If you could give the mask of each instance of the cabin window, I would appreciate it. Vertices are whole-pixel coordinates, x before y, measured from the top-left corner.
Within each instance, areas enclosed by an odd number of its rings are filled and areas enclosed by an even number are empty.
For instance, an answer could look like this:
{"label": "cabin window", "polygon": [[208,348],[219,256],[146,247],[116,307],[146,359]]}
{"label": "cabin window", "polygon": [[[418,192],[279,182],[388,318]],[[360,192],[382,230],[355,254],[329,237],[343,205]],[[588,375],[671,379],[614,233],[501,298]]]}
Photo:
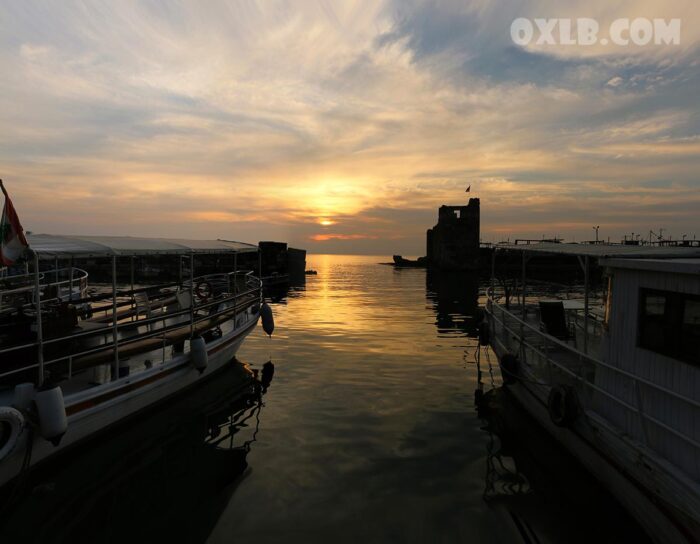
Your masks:
{"label": "cabin window", "polygon": [[638,336],[638,345],[643,348],[651,350],[683,361],[700,365],[700,296],[675,292],[643,289],[640,292],[640,312]]}

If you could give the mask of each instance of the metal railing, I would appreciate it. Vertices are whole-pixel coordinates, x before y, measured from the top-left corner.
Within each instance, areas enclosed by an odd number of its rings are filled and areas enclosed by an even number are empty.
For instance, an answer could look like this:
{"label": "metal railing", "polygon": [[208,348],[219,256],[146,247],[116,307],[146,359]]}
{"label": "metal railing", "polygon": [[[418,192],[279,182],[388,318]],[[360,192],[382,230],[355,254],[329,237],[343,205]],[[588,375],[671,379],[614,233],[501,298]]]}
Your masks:
{"label": "metal railing", "polygon": [[[506,350],[517,355],[520,361],[531,371],[529,375],[516,377],[540,387],[549,387],[567,382],[576,388],[581,403],[584,409],[590,410],[602,417],[598,410],[593,396],[597,393],[638,417],[643,440],[649,447],[650,443],[646,425],[650,424],[669,432],[700,452],[700,442],[688,434],[649,414],[645,409],[640,389],[645,387],[684,404],[692,411],[700,409],[700,401],[694,399],[579,351],[570,345],[547,334],[517,316],[496,302],[489,289],[486,310],[491,330],[491,341],[500,343]],[[623,399],[595,383],[596,372],[609,372],[630,381],[633,391],[633,401]],[[699,411],[695,415],[700,416]]]}
{"label": "metal railing", "polygon": [[[88,274],[85,270],[73,267],[68,267],[41,272],[39,277],[43,300],[51,298],[65,300],[81,299],[87,290]],[[17,304],[6,305],[8,299],[15,301],[23,297],[27,300],[18,302],[25,304],[33,304],[35,296],[35,274],[24,274],[15,276],[11,276],[1,279],[0,284],[6,286],[0,293],[0,312],[15,308]]]}
{"label": "metal railing", "polygon": [[[141,317],[140,313],[129,317],[136,319],[125,320],[98,328],[45,339],[41,342],[32,342],[0,349],[0,357],[7,360],[14,354],[20,357],[29,355],[33,357],[39,349],[44,350],[65,343],[94,338],[103,339],[104,343],[76,351],[65,354],[0,373],[0,379],[39,369],[40,365],[45,369],[60,363],[67,363],[67,378],[72,377],[72,363],[77,359],[100,353],[115,352],[115,361],[119,361],[119,349],[147,339],[159,337],[163,339],[163,355],[162,362],[165,363],[165,348],[167,344],[167,333],[189,327],[192,332],[198,324],[228,315],[234,320],[240,312],[262,301],[262,281],[250,273],[231,272],[233,273],[215,274],[194,278],[195,284],[222,277],[226,282],[227,288],[226,292],[207,301],[198,302],[194,296],[190,299],[190,307],[173,311],[161,311],[158,315]],[[113,312],[113,306],[110,305],[97,311]],[[193,291],[189,281],[182,286]],[[113,330],[123,336],[112,337]],[[112,376],[113,380],[118,378],[118,369]],[[177,321],[169,324],[165,322],[173,319]],[[150,326],[158,324],[162,325],[154,329]],[[144,351],[154,351],[154,347]]]}

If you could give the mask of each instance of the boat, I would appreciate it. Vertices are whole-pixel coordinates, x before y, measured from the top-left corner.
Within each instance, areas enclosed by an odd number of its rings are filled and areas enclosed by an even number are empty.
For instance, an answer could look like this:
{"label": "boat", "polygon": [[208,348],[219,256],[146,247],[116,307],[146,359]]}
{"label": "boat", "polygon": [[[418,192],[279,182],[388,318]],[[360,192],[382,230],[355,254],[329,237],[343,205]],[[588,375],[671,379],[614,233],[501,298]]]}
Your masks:
{"label": "boat", "polygon": [[[197,260],[211,255],[230,256],[259,251],[255,245],[227,241],[97,236],[26,235],[33,262],[33,290],[22,284],[0,294],[0,300],[14,300],[1,319],[10,327],[0,340],[0,487],[24,472],[111,426],[208,379],[229,364],[245,337],[254,329],[263,308],[262,281],[250,272],[240,270],[196,276]],[[181,261],[179,279],[169,284],[121,289],[117,282],[118,263],[130,262],[132,279],[134,258],[173,256]],[[76,268],[42,270],[42,265],[65,261],[111,260],[112,284],[98,289],[87,288],[88,273]],[[16,280],[26,283],[27,277]]]}
{"label": "boat", "polygon": [[394,266],[402,268],[426,268],[428,264],[427,257],[420,257],[416,260],[412,260],[404,258],[400,255],[393,255],[393,260]]}
{"label": "boat", "polygon": [[0,542],[105,542],[134,541],[205,542],[239,485],[251,471],[247,458],[259,431],[263,409],[263,396],[270,383],[271,361],[264,364],[258,380],[246,363],[233,359],[215,378],[143,414],[137,419],[118,425],[109,434],[91,441],[90,445],[34,470],[23,480],[20,488],[7,489],[5,496],[0,495],[1,504]]}
{"label": "boat", "polygon": [[[497,355],[506,391],[616,497],[656,543],[688,543],[700,541],[700,251],[696,248],[542,243],[499,247],[493,255],[491,280],[479,344],[490,347]],[[556,290],[528,287],[527,262],[530,257],[545,254],[578,257],[584,276],[583,298],[556,297]],[[517,300],[504,300],[504,289],[497,289],[497,253],[520,253],[523,267]],[[604,287],[602,298],[592,295],[589,282],[597,262]]]}

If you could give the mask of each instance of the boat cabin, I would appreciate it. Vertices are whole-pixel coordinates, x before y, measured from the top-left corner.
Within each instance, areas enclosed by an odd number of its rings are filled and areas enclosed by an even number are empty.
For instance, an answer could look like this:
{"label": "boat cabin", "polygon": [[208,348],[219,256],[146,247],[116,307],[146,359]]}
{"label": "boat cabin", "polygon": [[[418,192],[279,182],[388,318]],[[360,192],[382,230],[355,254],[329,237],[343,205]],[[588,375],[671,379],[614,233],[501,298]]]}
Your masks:
{"label": "boat cabin", "polygon": [[[604,332],[600,353],[600,359],[626,375],[603,367],[597,371],[595,382],[603,391],[639,408],[636,414],[621,409],[601,394],[596,401],[596,409],[631,437],[650,447],[700,481],[700,449],[691,442],[700,443],[700,308],[700,259],[613,259],[602,259],[600,264],[605,267],[609,283]],[[696,402],[692,403],[682,400],[681,396]]]}

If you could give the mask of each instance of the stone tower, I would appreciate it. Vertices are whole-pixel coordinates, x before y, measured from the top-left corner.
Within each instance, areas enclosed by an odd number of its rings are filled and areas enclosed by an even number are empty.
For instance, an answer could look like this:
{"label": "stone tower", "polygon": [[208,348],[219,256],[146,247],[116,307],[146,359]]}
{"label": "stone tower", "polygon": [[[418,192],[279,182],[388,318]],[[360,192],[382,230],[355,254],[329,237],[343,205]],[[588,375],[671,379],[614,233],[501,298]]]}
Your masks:
{"label": "stone tower", "polygon": [[427,230],[427,258],[430,266],[445,270],[457,270],[474,269],[478,267],[480,234],[480,202],[478,198],[471,198],[467,206],[448,206],[444,205],[439,208],[438,223],[431,229]]}

